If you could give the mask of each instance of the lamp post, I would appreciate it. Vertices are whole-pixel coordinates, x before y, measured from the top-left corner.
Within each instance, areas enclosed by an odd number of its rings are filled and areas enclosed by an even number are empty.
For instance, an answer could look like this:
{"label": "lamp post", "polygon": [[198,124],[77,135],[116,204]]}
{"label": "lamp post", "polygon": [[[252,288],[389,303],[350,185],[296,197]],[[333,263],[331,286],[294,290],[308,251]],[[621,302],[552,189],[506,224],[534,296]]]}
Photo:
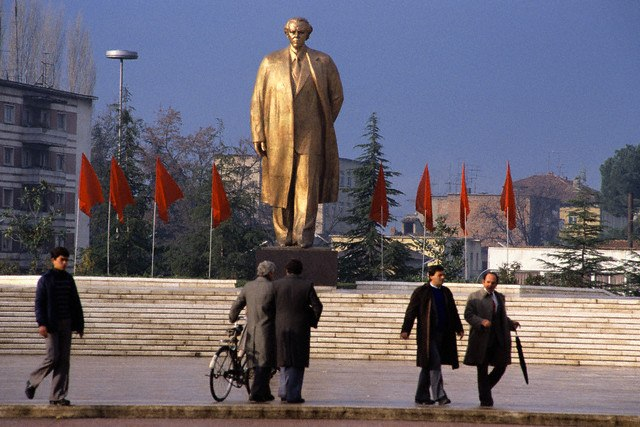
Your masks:
{"label": "lamp post", "polygon": [[123,111],[123,80],[124,60],[134,60],[138,58],[138,53],[134,51],[124,50],[110,50],[106,52],[106,57],[110,59],[118,59],[120,62],[120,70],[119,93],[119,117],[118,140],[116,157],[120,162],[120,158],[122,139]]}
{"label": "lamp post", "polygon": [[[134,60],[138,58],[138,53],[134,51],[124,50],[110,50],[106,52],[106,57],[110,59],[118,59],[120,63],[119,101],[119,115],[118,138],[118,142],[116,156],[118,161],[120,161],[122,138],[123,114],[123,76],[124,60]],[[110,274],[110,235],[111,203],[109,203],[107,233],[107,251],[106,255],[107,263],[107,276],[111,275]],[[116,232],[118,231],[116,227]]]}

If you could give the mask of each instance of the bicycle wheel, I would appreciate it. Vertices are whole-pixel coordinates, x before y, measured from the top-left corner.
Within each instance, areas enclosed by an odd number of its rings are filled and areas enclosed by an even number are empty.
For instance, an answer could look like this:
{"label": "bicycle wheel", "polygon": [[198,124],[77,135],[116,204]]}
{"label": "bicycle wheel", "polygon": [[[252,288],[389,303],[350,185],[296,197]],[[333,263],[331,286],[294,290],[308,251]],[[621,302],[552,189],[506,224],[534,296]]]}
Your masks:
{"label": "bicycle wheel", "polygon": [[240,360],[240,364],[242,368],[243,376],[242,376],[245,387],[249,396],[251,395],[251,386],[253,379],[254,374],[254,370],[247,367],[247,358],[245,353]]}
{"label": "bicycle wheel", "polygon": [[232,370],[233,364],[229,346],[222,346],[216,353],[213,366],[210,372],[210,379],[209,383],[212,396],[216,401],[221,402],[228,396],[232,387],[232,379],[229,375],[229,371]]}

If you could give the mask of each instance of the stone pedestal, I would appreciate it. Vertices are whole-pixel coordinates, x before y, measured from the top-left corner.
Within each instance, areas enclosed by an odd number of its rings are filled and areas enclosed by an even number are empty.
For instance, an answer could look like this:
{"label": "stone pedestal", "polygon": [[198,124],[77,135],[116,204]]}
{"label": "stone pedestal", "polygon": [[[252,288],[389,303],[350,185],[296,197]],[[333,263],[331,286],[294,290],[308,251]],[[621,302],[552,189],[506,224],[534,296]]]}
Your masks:
{"label": "stone pedestal", "polygon": [[336,286],[337,282],[337,252],[327,248],[310,248],[304,249],[297,247],[268,247],[259,249],[256,254],[257,263],[266,260],[276,263],[276,279],[283,277],[285,274],[285,265],[292,259],[297,259],[301,261],[303,265],[303,270],[301,277],[308,279],[318,286]]}

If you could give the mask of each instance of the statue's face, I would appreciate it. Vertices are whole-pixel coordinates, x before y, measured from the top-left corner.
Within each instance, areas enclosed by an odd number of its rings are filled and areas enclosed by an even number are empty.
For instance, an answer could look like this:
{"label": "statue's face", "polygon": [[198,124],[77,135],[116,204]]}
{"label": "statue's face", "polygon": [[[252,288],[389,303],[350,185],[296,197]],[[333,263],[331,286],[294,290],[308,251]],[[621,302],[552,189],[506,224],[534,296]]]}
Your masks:
{"label": "statue's face", "polygon": [[290,42],[291,46],[297,49],[303,47],[306,41],[309,36],[309,29],[304,22],[297,21],[293,21],[288,23],[287,28],[287,36]]}

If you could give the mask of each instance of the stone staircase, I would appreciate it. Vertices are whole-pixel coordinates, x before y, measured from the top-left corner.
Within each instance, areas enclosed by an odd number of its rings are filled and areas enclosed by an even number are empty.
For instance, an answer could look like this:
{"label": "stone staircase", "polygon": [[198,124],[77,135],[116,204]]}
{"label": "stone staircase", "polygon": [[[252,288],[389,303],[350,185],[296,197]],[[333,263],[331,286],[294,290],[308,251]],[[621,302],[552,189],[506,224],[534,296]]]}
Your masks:
{"label": "stone staircase", "polygon": [[[232,281],[179,281],[168,279],[149,279],[86,278],[78,277],[77,282],[85,313],[86,328],[84,339],[74,339],[73,353],[86,355],[211,356],[226,336],[225,329],[229,327],[228,310],[237,293]],[[599,291],[584,292],[556,290],[532,293],[526,288],[514,285],[500,285],[499,291],[506,293],[509,316],[523,325],[519,331],[528,364],[629,366],[640,367],[640,299],[618,298]],[[318,329],[312,331],[312,358],[378,360],[402,360],[415,363],[415,337],[405,341],[399,338],[400,328],[413,285],[358,284],[358,290],[339,290],[321,287],[317,288],[324,310]],[[0,277],[0,354],[43,354],[44,342],[36,333],[33,306],[36,276],[10,280]],[[448,284],[454,293],[462,317],[467,295],[480,286],[471,284]],[[459,344],[460,361],[466,347],[466,336]],[[516,364],[517,358],[514,346],[513,358]],[[462,321],[468,334],[468,325]]]}

